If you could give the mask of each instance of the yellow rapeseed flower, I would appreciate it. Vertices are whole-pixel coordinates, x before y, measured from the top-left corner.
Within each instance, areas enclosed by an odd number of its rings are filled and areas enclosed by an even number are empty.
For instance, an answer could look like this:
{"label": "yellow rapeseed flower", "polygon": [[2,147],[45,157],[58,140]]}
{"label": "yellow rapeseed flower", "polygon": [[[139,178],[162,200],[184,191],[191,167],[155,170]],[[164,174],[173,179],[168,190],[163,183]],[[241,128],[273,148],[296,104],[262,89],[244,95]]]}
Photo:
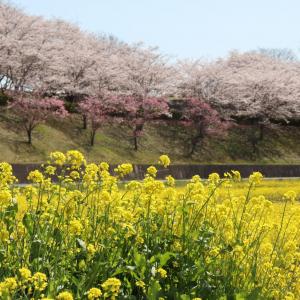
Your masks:
{"label": "yellow rapeseed flower", "polygon": [[80,151],[75,150],[71,150],[66,153],[66,162],[71,165],[71,168],[74,169],[78,169],[86,164],[86,161],[83,155]]}
{"label": "yellow rapeseed flower", "polygon": [[118,177],[123,177],[133,172],[133,168],[132,164],[128,163],[124,163],[124,164],[119,165],[113,170],[120,176]]}
{"label": "yellow rapeseed flower", "polygon": [[0,291],[3,292],[13,293],[17,288],[18,286],[16,279],[13,277],[9,277],[4,280],[4,281],[0,283]]}
{"label": "yellow rapeseed flower", "polygon": [[249,177],[249,183],[252,184],[259,184],[263,178],[263,175],[259,172],[253,172]]}
{"label": "yellow rapeseed flower", "polygon": [[166,155],[161,155],[159,158],[159,164],[163,165],[166,169],[169,165],[170,165],[171,161],[169,157]]}
{"label": "yellow rapeseed flower", "polygon": [[151,166],[147,168],[147,174],[148,174],[153,177],[156,177],[157,173],[157,169],[153,166]]}
{"label": "yellow rapeseed flower", "polygon": [[5,162],[1,162],[0,165],[0,187],[4,187],[17,181],[15,176],[13,176],[13,170],[11,165]]}
{"label": "yellow rapeseed flower", "polygon": [[45,170],[45,174],[46,173],[49,175],[54,175],[56,171],[56,167],[52,166],[46,166]]}
{"label": "yellow rapeseed flower", "polygon": [[139,280],[137,281],[136,282],[136,286],[141,288],[145,294],[146,291],[146,286],[144,282],[145,281]]}
{"label": "yellow rapeseed flower", "polygon": [[35,170],[30,172],[27,178],[28,180],[33,182],[34,183],[43,183],[44,179],[44,175],[38,170]]}
{"label": "yellow rapeseed flower", "polygon": [[73,300],[73,296],[72,293],[68,292],[69,291],[66,291],[59,293],[57,297],[55,298],[58,300]]}
{"label": "yellow rapeseed flower", "polygon": [[94,245],[92,244],[88,244],[87,248],[87,252],[92,256],[95,254],[96,250]]}
{"label": "yellow rapeseed flower", "polygon": [[80,175],[78,171],[73,170],[73,171],[70,172],[69,176],[74,180],[76,180],[80,178]]}
{"label": "yellow rapeseed flower", "polygon": [[175,180],[171,175],[167,175],[165,179],[166,179],[168,185],[173,187],[174,185],[175,187]]}
{"label": "yellow rapeseed flower", "polygon": [[162,278],[166,278],[167,276],[167,271],[162,268],[158,268],[157,271],[157,272],[160,276]]}
{"label": "yellow rapeseed flower", "polygon": [[57,165],[61,166],[65,164],[66,160],[66,155],[65,157],[64,153],[57,151],[53,152],[50,153],[50,158],[51,162]]}
{"label": "yellow rapeseed flower", "polygon": [[47,277],[44,273],[38,272],[37,272],[32,276],[32,280],[34,285],[35,290],[40,291],[44,291],[47,286]]}
{"label": "yellow rapeseed flower", "polygon": [[0,221],[0,241],[4,243],[4,242],[8,242],[9,238],[9,232],[8,232],[6,224],[4,222]]}
{"label": "yellow rapeseed flower", "polygon": [[88,292],[88,299],[90,300],[99,299],[101,297],[102,293],[100,289],[98,288],[91,288]]}
{"label": "yellow rapeseed flower", "polygon": [[209,181],[214,184],[218,184],[220,180],[220,177],[218,173],[211,173],[208,178]]}
{"label": "yellow rapeseed flower", "polygon": [[115,278],[108,278],[105,282],[101,284],[102,287],[105,292],[104,296],[107,297],[111,297],[111,299],[115,299],[115,298],[119,293],[121,285],[121,281],[119,279]]}
{"label": "yellow rapeseed flower", "polygon": [[83,229],[83,226],[79,220],[75,219],[73,220],[71,220],[69,226],[69,232],[74,235],[80,235]]}
{"label": "yellow rapeseed flower", "polygon": [[2,189],[1,191],[0,189],[0,207],[5,207],[11,204],[12,196],[10,190],[6,189]]}
{"label": "yellow rapeseed flower", "polygon": [[20,276],[22,281],[26,281],[30,280],[31,276],[31,271],[28,269],[24,267],[19,269]]}
{"label": "yellow rapeseed flower", "polygon": [[102,171],[108,171],[109,169],[109,164],[106,162],[101,162],[99,165],[99,169]]}

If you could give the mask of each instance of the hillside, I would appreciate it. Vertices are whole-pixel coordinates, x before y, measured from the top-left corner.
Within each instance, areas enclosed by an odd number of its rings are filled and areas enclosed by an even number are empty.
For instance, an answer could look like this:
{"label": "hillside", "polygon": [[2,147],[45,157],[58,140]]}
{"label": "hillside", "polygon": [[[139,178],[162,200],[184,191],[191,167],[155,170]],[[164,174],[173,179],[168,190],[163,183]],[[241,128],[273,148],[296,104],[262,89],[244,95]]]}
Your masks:
{"label": "hillside", "polygon": [[259,143],[259,153],[253,153],[253,149],[249,140],[250,129],[242,129],[234,128],[230,130],[226,136],[211,137],[204,140],[191,159],[187,157],[187,134],[180,126],[175,126],[148,124],[143,135],[140,139],[140,148],[138,152],[134,152],[129,129],[124,128],[117,125],[103,127],[97,134],[94,147],[90,147],[88,131],[83,129],[81,119],[75,115],[64,121],[54,121],[38,126],[35,130],[33,136],[33,146],[26,144],[26,136],[24,131],[19,129],[12,121],[10,117],[2,113],[0,117],[0,160],[14,163],[45,162],[49,152],[56,150],[65,151],[71,149],[77,149],[85,153],[89,161],[107,161],[111,163],[117,163],[128,161],[135,163],[151,163],[156,162],[159,155],[165,152],[171,156],[173,163],[300,163],[300,132],[299,127],[285,127],[269,130],[265,134],[264,140]]}

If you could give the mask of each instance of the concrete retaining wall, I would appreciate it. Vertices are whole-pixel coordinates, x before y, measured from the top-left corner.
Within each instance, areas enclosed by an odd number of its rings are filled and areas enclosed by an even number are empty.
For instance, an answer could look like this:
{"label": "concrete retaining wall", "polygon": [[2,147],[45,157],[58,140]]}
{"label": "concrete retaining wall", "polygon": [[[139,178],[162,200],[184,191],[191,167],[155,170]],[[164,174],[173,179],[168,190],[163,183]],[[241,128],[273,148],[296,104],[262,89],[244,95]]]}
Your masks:
{"label": "concrete retaining wall", "polygon": [[[237,170],[241,172],[242,177],[248,177],[253,171],[259,171],[266,177],[272,178],[279,177],[300,177],[300,165],[240,165],[231,164],[227,165],[172,165],[166,169],[159,167],[158,176],[159,179],[163,179],[170,174],[177,179],[190,179],[194,175],[199,175],[203,178],[207,178],[209,174],[215,172],[221,175],[232,170]],[[36,164],[12,164],[15,176],[17,177],[20,183],[26,183],[28,174],[31,170],[40,169],[40,165]],[[148,165],[134,165],[134,172],[127,177],[127,179],[142,179],[147,170]],[[111,165],[111,172],[115,167],[115,165]]]}

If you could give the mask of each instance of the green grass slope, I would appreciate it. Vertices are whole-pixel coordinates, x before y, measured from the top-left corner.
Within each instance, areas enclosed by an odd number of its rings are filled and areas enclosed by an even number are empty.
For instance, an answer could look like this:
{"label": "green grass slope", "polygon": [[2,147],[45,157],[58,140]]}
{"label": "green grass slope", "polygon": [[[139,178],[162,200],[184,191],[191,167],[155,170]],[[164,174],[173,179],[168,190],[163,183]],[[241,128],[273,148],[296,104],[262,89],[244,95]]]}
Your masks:
{"label": "green grass slope", "polygon": [[82,121],[79,116],[73,115],[68,119],[60,121],[52,121],[38,126],[33,132],[33,145],[26,144],[26,134],[14,121],[12,116],[8,116],[2,113],[0,117],[0,161],[6,161],[14,163],[45,162],[49,153],[54,150],[65,151],[72,149],[77,149],[83,152],[90,161],[106,161],[110,163],[118,163],[128,161],[134,163],[155,163],[159,155],[163,153],[169,154],[173,162],[181,164],[186,163],[300,163],[300,129],[296,127],[283,127],[266,131],[264,139],[258,146],[259,151],[254,154],[249,137],[249,133],[247,129],[232,128],[227,135],[211,137],[203,140],[192,157],[188,157],[188,136],[185,130],[178,126],[151,124],[146,125],[144,134],[139,141],[140,148],[137,152],[133,150],[132,140],[129,129],[118,125],[103,126],[97,133],[94,147],[89,147],[89,131],[82,129]]}

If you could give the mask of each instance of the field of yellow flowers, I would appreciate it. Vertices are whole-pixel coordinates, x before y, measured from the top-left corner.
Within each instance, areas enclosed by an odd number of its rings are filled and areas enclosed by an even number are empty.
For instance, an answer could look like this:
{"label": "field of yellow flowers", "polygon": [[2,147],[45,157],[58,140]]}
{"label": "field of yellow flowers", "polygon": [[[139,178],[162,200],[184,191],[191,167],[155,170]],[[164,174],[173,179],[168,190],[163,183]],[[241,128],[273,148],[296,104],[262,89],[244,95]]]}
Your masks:
{"label": "field of yellow flowers", "polygon": [[[119,182],[132,171],[132,164],[120,164],[110,175],[108,163],[87,164],[82,154],[75,150],[65,153],[53,152],[42,172],[37,170],[29,173],[27,178],[33,183],[24,187],[17,186],[10,164],[0,162],[0,299],[56,299],[60,300],[87,299],[177,299],[185,300],[214,299],[300,299],[300,253],[299,244],[300,214],[299,205],[294,201],[298,196],[295,192],[287,190],[283,195],[281,203],[272,203],[262,194],[258,194],[254,191],[264,180],[258,171],[250,176],[244,193],[235,193],[235,187],[240,185],[241,178],[239,172],[233,171],[221,177],[214,172],[206,182],[196,175],[183,187],[177,190],[175,179],[169,175],[164,182],[156,180],[157,167],[150,166],[143,181],[130,181],[120,188]],[[168,167],[170,160],[165,154],[158,159],[161,167]],[[58,182],[51,182],[54,175],[58,178]]]}

